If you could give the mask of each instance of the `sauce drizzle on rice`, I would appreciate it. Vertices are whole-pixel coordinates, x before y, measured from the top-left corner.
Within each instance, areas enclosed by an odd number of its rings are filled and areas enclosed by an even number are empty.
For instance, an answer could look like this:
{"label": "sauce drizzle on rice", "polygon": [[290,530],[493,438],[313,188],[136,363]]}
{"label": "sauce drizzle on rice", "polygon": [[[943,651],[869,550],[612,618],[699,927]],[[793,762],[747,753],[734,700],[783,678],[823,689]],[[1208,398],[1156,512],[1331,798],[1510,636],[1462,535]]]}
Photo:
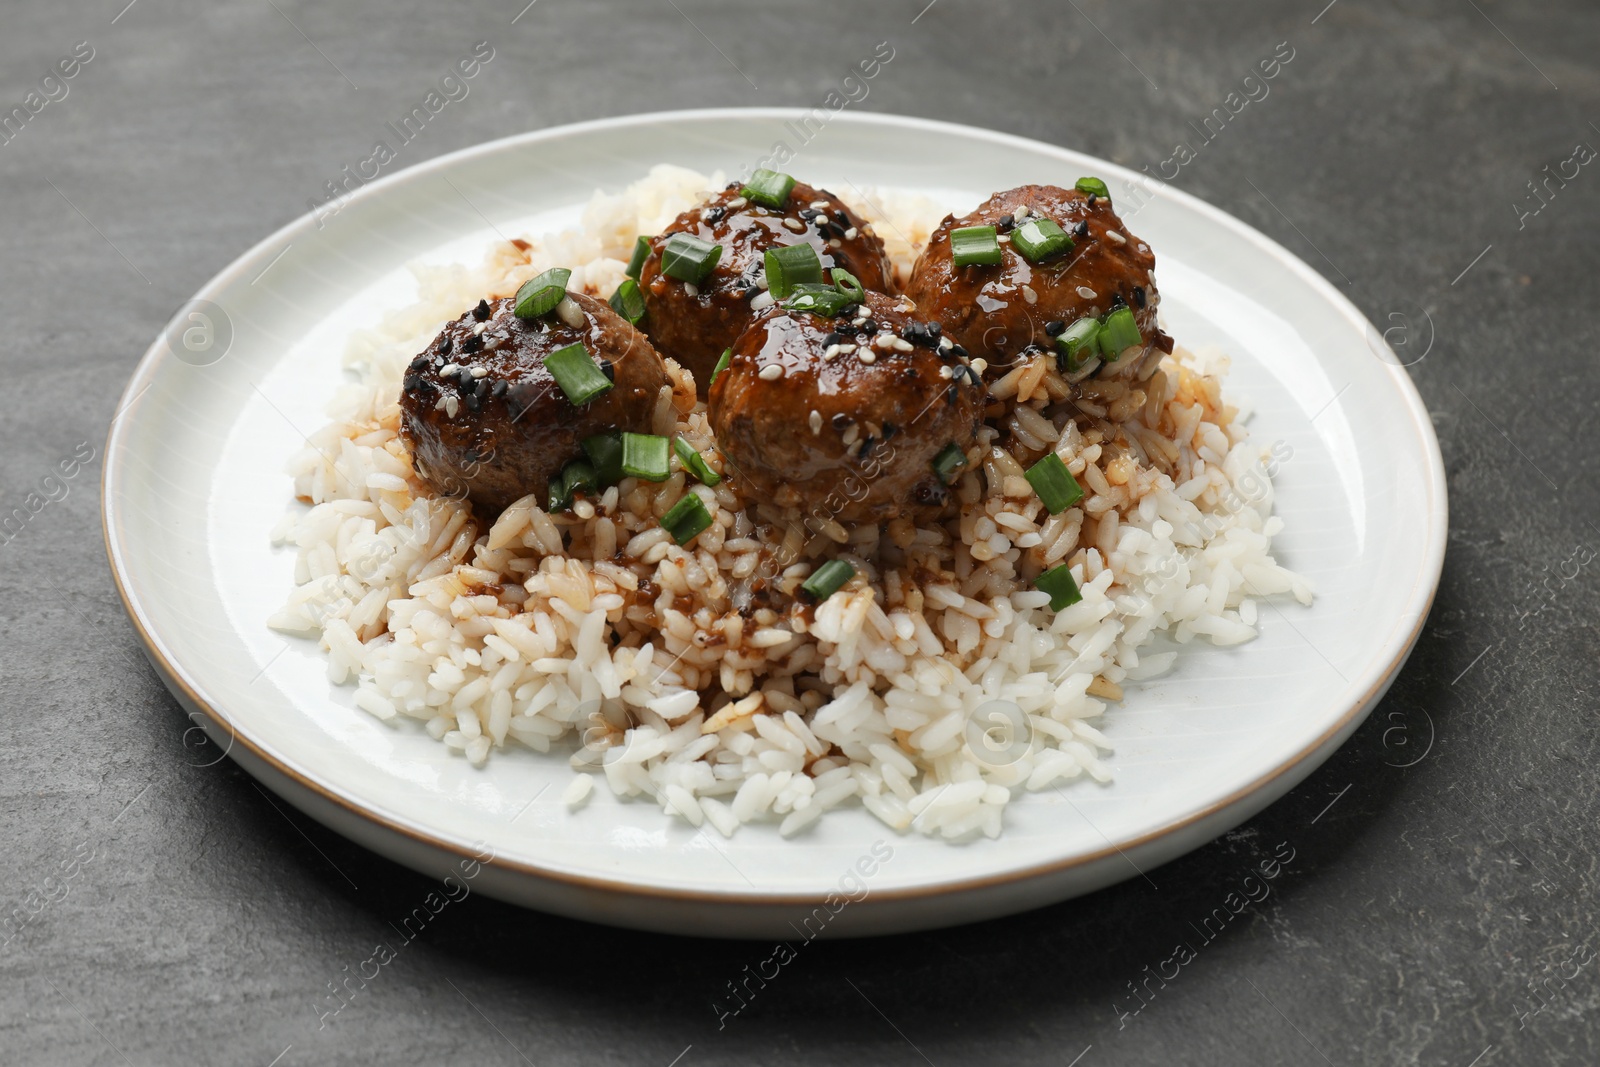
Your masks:
{"label": "sauce drizzle on rice", "polygon": [[[448,319],[552,266],[573,266],[571,290],[600,296],[620,284],[637,235],[655,233],[723,181],[661,165],[620,195],[595,194],[580,230],[495,245],[481,267],[417,268],[421,300],[353,339],[346,360],[360,381],[341,390],[330,422],[290,462],[299,506],[273,533],[297,551],[296,587],[269,626],[321,639],[333,684],[354,684],[356,705],[383,720],[410,718],[477,765],[514,745],[564,751],[580,774],[602,776],[617,797],[650,797],[667,813],[730,835],[744,822],[774,821],[791,836],[853,798],[891,827],[957,839],[1000,834],[1004,807],[1017,795],[1084,776],[1108,782],[1110,744],[1094,724],[1125,685],[1170,669],[1176,653],[1143,651],[1157,633],[1227,645],[1255,637],[1257,600],[1287,594],[1309,604],[1310,584],[1274,562],[1270,449],[1248,440],[1241,415],[1222,398],[1226,357],[1176,349],[1147,380],[1063,380],[1054,356],[1041,351],[989,376],[988,391],[1005,421],[981,426],[972,463],[951,481],[961,514],[941,524],[904,516],[884,523],[802,525],[799,508],[742,497],[735,478],[704,487],[674,457],[666,482],[624,481],[552,515],[530,494],[482,526],[465,500],[436,497],[417,475],[400,435],[399,385],[410,361]],[[924,198],[881,190],[851,209],[877,226],[901,281],[943,212]],[[687,376],[672,363],[650,416],[654,433],[680,437],[715,467],[719,462],[704,408]],[[1086,495],[1058,515],[1047,515],[1024,472],[1048,451],[1059,455]],[[660,519],[686,492],[698,493],[713,522],[684,548],[673,543]],[[815,566],[837,557],[857,572],[842,590],[813,606],[798,591]],[[1055,613],[1030,578],[1066,562],[1083,599]],[[1071,394],[1080,413],[1071,419],[1046,415]],[[593,792],[578,781],[564,795],[576,807]]]}

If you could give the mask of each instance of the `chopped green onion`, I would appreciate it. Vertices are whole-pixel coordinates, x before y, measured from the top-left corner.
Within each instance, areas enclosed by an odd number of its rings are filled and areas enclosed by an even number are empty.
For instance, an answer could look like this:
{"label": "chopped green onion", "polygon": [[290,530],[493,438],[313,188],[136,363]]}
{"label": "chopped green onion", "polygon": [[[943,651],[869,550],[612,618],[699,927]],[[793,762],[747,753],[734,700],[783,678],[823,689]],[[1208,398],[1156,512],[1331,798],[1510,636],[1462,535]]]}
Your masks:
{"label": "chopped green onion", "polygon": [[949,485],[957,474],[966,466],[966,457],[964,451],[952,441],[945,446],[932,462],[932,467],[942,484]]}
{"label": "chopped green onion", "polygon": [[1104,181],[1096,177],[1082,177],[1076,181],[1075,187],[1078,191],[1110,200],[1109,189]]}
{"label": "chopped green onion", "polygon": [[1101,331],[1098,339],[1101,351],[1107,363],[1115,362],[1125,350],[1142,342],[1132,309],[1126,306],[1122,306],[1108,313],[1104,318]]}
{"label": "chopped green onion", "polygon": [[653,251],[649,237],[639,236],[636,240],[635,247],[625,273],[629,277],[638,280],[645,262]]}
{"label": "chopped green onion", "polygon": [[1031,219],[1022,225],[1015,228],[1011,235],[1013,245],[1030,263],[1039,263],[1072,250],[1075,244],[1057,223],[1049,219]]}
{"label": "chopped green onion", "polygon": [[625,278],[620,284],[608,301],[612,309],[636,326],[645,314],[645,307],[640,289],[636,281],[631,278]]}
{"label": "chopped green onion", "polygon": [[1059,355],[1058,362],[1064,373],[1075,372],[1097,354],[1097,341],[1102,327],[1096,318],[1085,317],[1077,320],[1055,339]]}
{"label": "chopped green onion", "polygon": [[764,254],[764,263],[769,292],[775,300],[783,300],[798,284],[819,284],[823,282],[822,266],[815,250],[808,242],[768,249]]}
{"label": "chopped green onion", "polygon": [[683,546],[712,524],[712,518],[699,496],[690,490],[662,517],[661,524],[669,533],[677,545]]}
{"label": "chopped green onion", "polygon": [[576,459],[569,462],[563,470],[564,485],[568,496],[580,490],[592,490],[598,487],[595,468],[586,460]]}
{"label": "chopped green onion", "polygon": [[741,190],[741,194],[757,203],[770,208],[780,208],[785,204],[796,181],[791,176],[763,168],[756,170]]}
{"label": "chopped green onion", "polygon": [[1025,472],[1026,479],[1030,483],[1050,514],[1058,514],[1081,499],[1084,493],[1058,454],[1052,452],[1043,457]]}
{"label": "chopped green onion", "polygon": [[620,435],[613,433],[604,433],[585,438],[582,443],[583,450],[588,456],[600,485],[610,485],[620,481],[624,476],[622,465],[623,450]]}
{"label": "chopped green onion", "polygon": [[719,375],[728,367],[731,360],[731,349],[725,349],[714,368],[707,386],[708,391],[715,383]]}
{"label": "chopped green onion", "polygon": [[703,484],[713,486],[719,484],[722,479],[720,474],[710,468],[703,456],[691,446],[682,437],[675,437],[673,441],[673,447],[684,468]]}
{"label": "chopped green onion", "polygon": [[802,584],[802,590],[819,601],[826,599],[839,589],[855,575],[855,569],[845,561],[834,559],[826,562],[816,569]]}
{"label": "chopped green onion", "polygon": [[783,306],[792,310],[810,311],[826,317],[836,316],[849,307],[860,302],[830,285],[814,284],[806,284],[795,287],[787,299],[783,301]]}
{"label": "chopped green onion", "polygon": [[615,384],[602,371],[580,342],[555,351],[546,357],[545,366],[571,403],[581,406],[613,388]]}
{"label": "chopped green onion", "polygon": [[1062,564],[1039,575],[1034,582],[1035,587],[1051,596],[1049,608],[1053,611],[1059,611],[1082,600],[1082,596],[1071,574],[1069,565]]}
{"label": "chopped green onion", "polygon": [[662,262],[661,270],[663,274],[691,283],[698,284],[715,268],[722,254],[722,246],[705,241],[693,235],[685,233],[676,233],[669,238],[661,252]]}
{"label": "chopped green onion", "polygon": [[547,511],[554,512],[565,510],[571,504],[571,497],[565,486],[565,471],[561,471],[551,478],[548,485],[548,502]]}
{"label": "chopped green onion", "polygon": [[664,481],[669,477],[668,440],[663,436],[624,432],[621,437],[622,445],[621,468],[625,474],[654,482]]}
{"label": "chopped green onion", "polygon": [[836,267],[831,270],[831,279],[836,289],[856,303],[864,301],[866,292],[859,280],[852,273]]}
{"label": "chopped green onion", "polygon": [[572,272],[565,268],[551,268],[526,282],[519,288],[514,299],[514,313],[518,318],[527,319],[537,318],[553,310],[566,295],[566,286]]}
{"label": "chopped green onion", "polygon": [[997,265],[1001,263],[1001,251],[996,228],[992,225],[957,228],[951,232],[950,237],[953,264],[957,266],[978,265]]}

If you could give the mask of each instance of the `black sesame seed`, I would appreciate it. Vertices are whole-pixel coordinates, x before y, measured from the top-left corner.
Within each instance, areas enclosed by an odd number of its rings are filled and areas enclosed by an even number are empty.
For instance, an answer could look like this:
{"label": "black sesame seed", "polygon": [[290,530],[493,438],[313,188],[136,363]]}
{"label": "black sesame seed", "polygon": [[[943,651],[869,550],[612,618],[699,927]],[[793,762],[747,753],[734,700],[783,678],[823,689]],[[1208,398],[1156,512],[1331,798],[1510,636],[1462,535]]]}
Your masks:
{"label": "black sesame seed", "polygon": [[885,421],[882,425],[883,440],[887,441],[894,437],[899,431],[899,427],[892,422]]}
{"label": "black sesame seed", "polygon": [[1001,233],[1008,233],[1014,228],[1014,216],[1011,214],[1005,214],[996,222],[996,229]]}
{"label": "black sesame seed", "polygon": [[926,325],[926,329],[930,337],[936,341],[939,339],[942,333],[942,328],[939,323],[930,321]]}
{"label": "black sesame seed", "polygon": [[424,354],[416,357],[408,366],[408,371],[413,372],[418,372],[424,369],[430,365],[431,361],[428,355]]}
{"label": "black sesame seed", "polygon": [[726,209],[721,206],[710,208],[705,214],[704,219],[707,223],[714,224],[721,222],[726,215]]}
{"label": "black sesame seed", "polygon": [[445,336],[436,351],[440,356],[448,356],[452,350],[452,340],[449,336]]}
{"label": "black sesame seed", "polygon": [[965,359],[969,357],[968,351],[961,344],[954,344],[949,351],[949,355],[956,358]]}
{"label": "black sesame seed", "polygon": [[844,342],[845,338],[838,332],[828,332],[821,341],[825,348]]}
{"label": "black sesame seed", "polygon": [[822,212],[816,209],[806,208],[798,212],[799,218],[809,223],[817,218]]}
{"label": "black sesame seed", "polygon": [[952,406],[958,403],[959,397],[959,390],[957,384],[953,382],[947,389],[946,394],[948,403]]}
{"label": "black sesame seed", "polygon": [[472,389],[474,396],[481,401],[489,394],[491,388],[491,384],[487,378],[477,379]]}
{"label": "black sesame seed", "polygon": [[490,316],[491,312],[490,307],[486,300],[480,299],[479,303],[472,309],[472,315],[474,319],[481,322],[487,320]]}
{"label": "black sesame seed", "polygon": [[849,217],[844,210],[840,209],[832,212],[832,217],[842,229],[848,229],[850,225]]}
{"label": "black sesame seed", "polygon": [[607,359],[600,360],[600,368],[603,374],[611,381],[615,382],[615,371],[613,363]]}
{"label": "black sesame seed", "polygon": [[1126,306],[1126,302],[1120,293],[1114,293],[1111,298],[1110,304],[1110,308],[1114,310],[1120,307]]}
{"label": "black sesame seed", "polygon": [[1087,206],[1092,210],[1096,205],[1098,198],[1096,194],[1090,193],[1087,198]]}
{"label": "black sesame seed", "polygon": [[403,387],[406,392],[413,392],[417,390],[421,384],[422,380],[419,375],[413,374],[407,374],[403,380]]}
{"label": "black sesame seed", "polygon": [[1066,323],[1061,320],[1050,320],[1045,323],[1044,328],[1045,333],[1049,336],[1054,337],[1058,336],[1066,330]]}
{"label": "black sesame seed", "polygon": [[492,385],[490,391],[491,396],[497,398],[503,397],[508,388],[506,380],[495,380]]}
{"label": "black sesame seed", "polygon": [[1089,233],[1089,228],[1086,220],[1079,220],[1077,224],[1073,227],[1073,235],[1079,239],[1086,238]]}
{"label": "black sesame seed", "polygon": [[831,419],[831,423],[836,430],[842,431],[848,427],[853,421],[851,417],[841,412],[833,415]]}
{"label": "black sesame seed", "polygon": [[477,335],[472,335],[463,340],[460,350],[463,354],[468,354],[476,352],[483,348],[483,342],[481,337]]}
{"label": "black sesame seed", "polygon": [[1145,291],[1143,287],[1135,287],[1133,291],[1134,302],[1140,310],[1145,308],[1147,299]]}
{"label": "black sesame seed", "polygon": [[875,444],[875,439],[871,436],[865,436],[859,440],[858,456],[865,457]]}
{"label": "black sesame seed", "polygon": [[875,320],[868,318],[859,329],[864,333],[871,334],[876,334],[879,328],[878,324]]}

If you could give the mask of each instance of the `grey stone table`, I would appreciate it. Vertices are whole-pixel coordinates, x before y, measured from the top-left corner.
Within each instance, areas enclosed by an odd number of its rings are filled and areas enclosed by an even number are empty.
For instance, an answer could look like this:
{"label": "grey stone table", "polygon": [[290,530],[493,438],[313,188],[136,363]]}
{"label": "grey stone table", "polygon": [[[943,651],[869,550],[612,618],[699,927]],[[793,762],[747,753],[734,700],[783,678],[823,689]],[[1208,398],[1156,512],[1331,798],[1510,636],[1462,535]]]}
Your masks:
{"label": "grey stone table", "polygon": [[[498,0],[456,4],[256,0],[13,0],[0,11],[0,112],[24,106],[0,142],[0,307],[5,319],[0,511],[45,502],[0,544],[0,1062],[24,1064],[910,1064],[1418,1064],[1458,1067],[1600,1062],[1595,688],[1597,671],[1596,317],[1600,176],[1587,162],[1600,138],[1600,7],[1578,0],[1525,6],[1502,0],[982,3],[966,0],[714,5],[707,0]],[[740,1014],[720,1023],[710,1004],[765,948],[626,933],[521,911],[475,896],[451,908],[335,1018],[318,1019],[326,997],[429,885],[272,801],[228,761],[202,768],[182,739],[189,724],[143,659],[108,577],[96,514],[100,451],[123,381],[171,312],[244,248],[305,210],[307,200],[481,39],[497,58],[407,150],[406,164],[513,132],[646,109],[818,103],[877,41],[892,41],[896,57],[854,107],[961,121],[1068,145],[1157,173],[1269,233],[1321,271],[1406,349],[1444,449],[1454,515],[1442,586],[1413,659],[1369,722],[1319,772],[1243,828],[1141,879],[1028,915],[935,933],[811,947]],[[1295,857],[1268,896],[1207,941],[1195,930],[1258,862],[1286,844]],[[1263,90],[1245,76],[1282,47],[1294,55]],[[1173,977],[1153,977],[1181,939],[1203,946]],[[1202,121],[1233,94],[1254,94],[1223,124]]]}

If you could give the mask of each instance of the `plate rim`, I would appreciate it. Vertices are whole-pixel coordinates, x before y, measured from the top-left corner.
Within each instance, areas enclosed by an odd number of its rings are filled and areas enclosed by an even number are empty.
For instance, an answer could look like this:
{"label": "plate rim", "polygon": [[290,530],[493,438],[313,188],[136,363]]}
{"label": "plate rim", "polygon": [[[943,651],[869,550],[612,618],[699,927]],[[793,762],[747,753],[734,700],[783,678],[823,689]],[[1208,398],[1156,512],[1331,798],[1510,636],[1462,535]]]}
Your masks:
{"label": "plate rim", "polygon": [[[724,889],[665,886],[558,869],[495,855],[486,860],[468,845],[362,800],[337,784],[323,781],[256,743],[167,651],[150,623],[126,560],[115,485],[124,455],[122,421],[147,388],[166,351],[162,333],[153,340],[133,370],[109,424],[100,481],[100,512],[104,545],[118,596],[147,657],[180,704],[188,704],[265,764],[317,798],[414,843],[518,876],[528,876],[576,888],[683,902],[763,906],[815,904],[817,893],[732,887]],[[1365,719],[1409,657],[1437,595],[1448,538],[1448,492],[1441,449],[1428,412],[1412,379],[1397,361],[1380,360],[1400,396],[1423,447],[1430,526],[1419,572],[1399,617],[1416,616],[1409,632],[1391,631],[1373,662],[1382,662],[1371,681],[1330,726],[1276,766],[1217,799],[1122,842],[1108,841],[1104,848],[991,873],[874,890],[874,899],[884,902],[959,894],[1032,881],[1095,865],[1117,855],[1143,849],[1247,805],[1287,776],[1302,778],[1335,750],[1328,746]],[[806,114],[800,107],[684,109],[633,113],[532,130],[471,145],[406,168],[369,183],[350,196],[352,202],[510,147],[647,123],[757,119],[782,121]],[[1153,181],[1161,195],[1175,198],[1177,205],[1235,233],[1298,276],[1331,308],[1371,341],[1374,336],[1390,351],[1380,332],[1347,297],[1297,255],[1242,220],[1168,182]],[[852,124],[885,126],[977,139],[1049,155],[1089,155],[1040,140],[969,125],[885,112],[840,112],[832,119]],[[180,306],[211,297],[256,266],[266,255],[316,224],[315,212],[304,213],[259,241],[214,275]],[[1132,169],[1092,156],[1108,170],[1141,180]]]}

